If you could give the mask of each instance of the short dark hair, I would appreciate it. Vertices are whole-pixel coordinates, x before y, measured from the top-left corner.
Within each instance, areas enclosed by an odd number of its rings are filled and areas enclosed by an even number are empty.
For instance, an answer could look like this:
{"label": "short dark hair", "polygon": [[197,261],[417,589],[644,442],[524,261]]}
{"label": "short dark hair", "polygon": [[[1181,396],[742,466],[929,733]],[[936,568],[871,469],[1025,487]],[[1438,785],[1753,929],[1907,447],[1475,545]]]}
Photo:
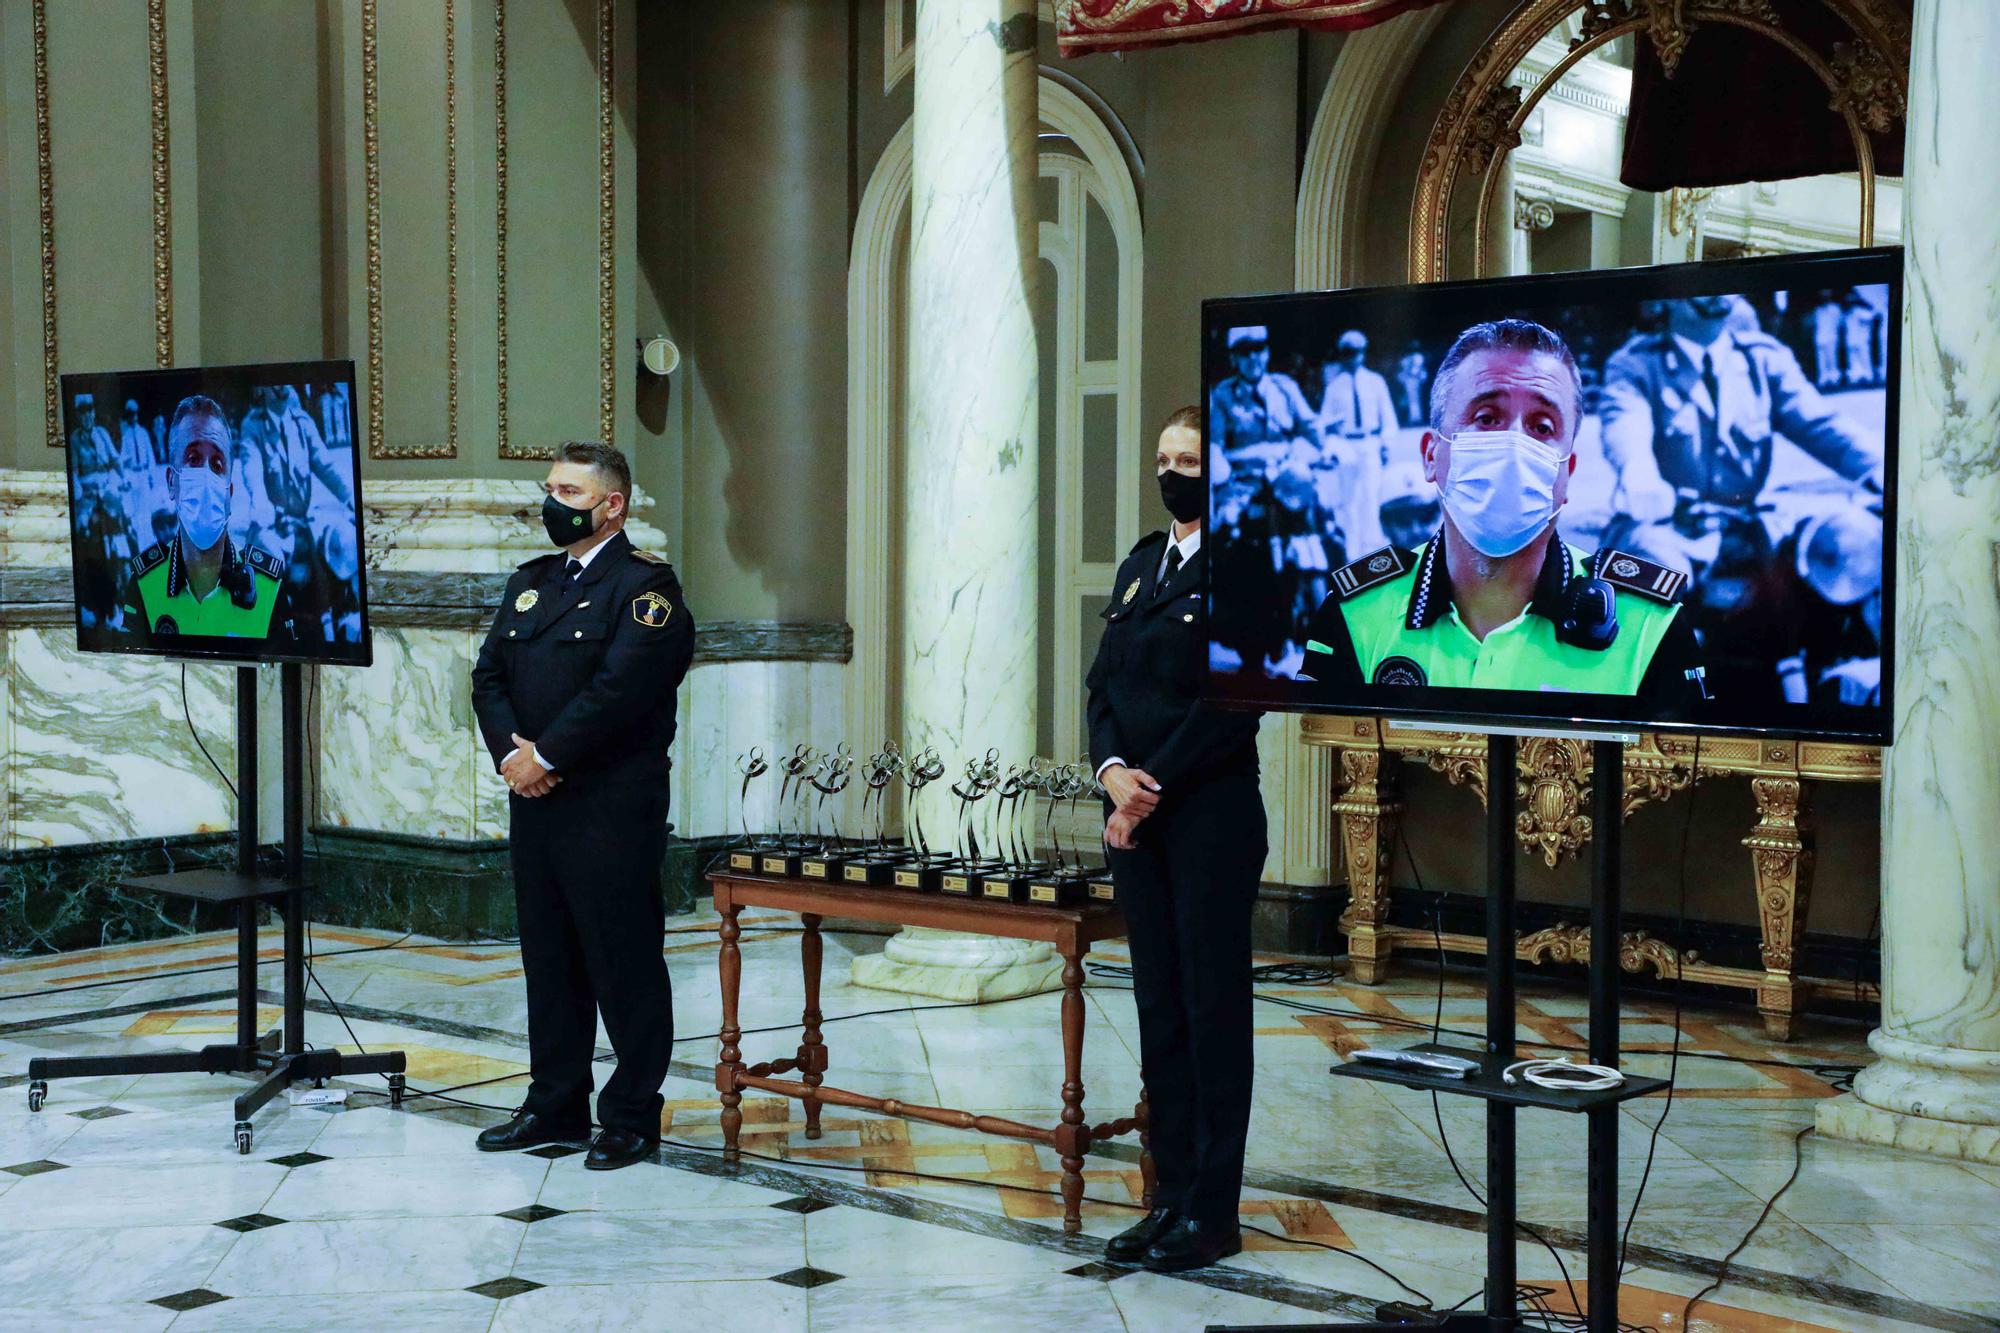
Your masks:
{"label": "short dark hair", "polygon": [[611,489],[626,496],[629,505],[632,487],[630,466],[624,454],[612,445],[597,441],[568,441],[558,447],[556,461],[588,466],[598,471],[612,484]]}
{"label": "short dark hair", "polygon": [[1543,354],[1556,358],[1566,368],[1572,389],[1574,409],[1569,422],[1569,437],[1573,441],[1582,421],[1582,383],[1576,360],[1562,336],[1534,321],[1508,318],[1477,324],[1461,332],[1439,365],[1431,389],[1430,426],[1433,431],[1444,435],[1446,410],[1457,371],[1469,356],[1486,351],[1504,349]]}
{"label": "short dark hair", "polygon": [[1198,432],[1202,429],[1203,417],[1201,409],[1194,405],[1186,405],[1175,409],[1166,419],[1160,429],[1160,434],[1164,434],[1167,430],[1178,428],[1192,429]]}
{"label": "short dark hair", "polygon": [[168,437],[170,441],[184,419],[207,417],[213,419],[222,425],[226,442],[230,440],[231,434],[227,417],[219,404],[207,396],[195,394],[182,399],[176,408],[169,426]]}

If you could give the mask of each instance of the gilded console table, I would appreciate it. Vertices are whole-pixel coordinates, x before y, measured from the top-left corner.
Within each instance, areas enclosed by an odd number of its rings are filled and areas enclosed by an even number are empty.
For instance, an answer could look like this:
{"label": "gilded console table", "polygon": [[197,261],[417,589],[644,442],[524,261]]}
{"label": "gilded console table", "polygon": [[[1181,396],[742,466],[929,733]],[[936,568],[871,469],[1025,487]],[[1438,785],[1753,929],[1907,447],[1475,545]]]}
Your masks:
{"label": "gilded console table", "polygon": [[[1689,735],[1649,734],[1626,748],[1624,813],[1685,791],[1697,780],[1723,774],[1749,777],[1758,819],[1745,838],[1760,924],[1763,969],[1718,966],[1640,930],[1625,933],[1620,956],[1625,970],[1753,990],[1768,1033],[1777,1040],[1793,1039],[1806,997],[1820,989],[1854,997],[1858,989],[1852,980],[1828,981],[1799,976],[1794,948],[1808,912],[1814,855],[1811,797],[1814,783],[1880,781],[1881,751],[1864,745],[1735,737],[1702,737],[1695,771],[1696,741]],[[1420,762],[1485,799],[1485,739],[1477,734],[1389,727],[1378,719],[1314,715],[1303,718],[1304,741],[1340,751],[1332,810],[1346,864],[1351,899],[1341,918],[1354,979],[1366,985],[1380,981],[1398,944],[1438,947],[1431,929],[1391,925],[1388,874],[1402,804],[1395,777],[1396,760]],[[1520,744],[1518,837],[1551,868],[1588,842],[1592,823],[1584,797],[1591,776],[1589,743],[1561,738],[1523,737]],[[1590,950],[1583,924],[1562,924],[1519,937],[1516,951],[1524,962],[1586,962]],[[1452,952],[1484,954],[1484,938],[1445,932],[1441,944]],[[1858,993],[1873,999],[1874,987],[1861,986]]]}

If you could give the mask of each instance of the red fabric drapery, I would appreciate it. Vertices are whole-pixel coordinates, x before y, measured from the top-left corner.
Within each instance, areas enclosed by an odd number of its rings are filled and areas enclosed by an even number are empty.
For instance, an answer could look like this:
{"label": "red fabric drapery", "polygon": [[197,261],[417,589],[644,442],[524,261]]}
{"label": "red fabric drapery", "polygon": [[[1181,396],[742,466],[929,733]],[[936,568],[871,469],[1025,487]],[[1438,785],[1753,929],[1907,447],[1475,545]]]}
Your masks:
{"label": "red fabric drapery", "polygon": [[1058,0],[1055,6],[1059,50],[1064,57],[1234,36],[1275,27],[1301,27],[1322,30],[1350,30],[1370,26],[1402,13],[1446,0]]}

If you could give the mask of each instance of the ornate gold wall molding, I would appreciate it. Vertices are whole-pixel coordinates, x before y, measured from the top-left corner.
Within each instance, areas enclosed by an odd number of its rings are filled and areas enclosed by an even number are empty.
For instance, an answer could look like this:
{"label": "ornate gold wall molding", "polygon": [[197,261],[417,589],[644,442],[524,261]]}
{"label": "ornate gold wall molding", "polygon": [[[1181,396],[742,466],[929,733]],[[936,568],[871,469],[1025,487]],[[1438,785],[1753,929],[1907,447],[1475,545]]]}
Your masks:
{"label": "ornate gold wall molding", "polygon": [[[1521,0],[1470,62],[1443,103],[1425,148],[1413,200],[1408,272],[1413,281],[1436,281],[1447,277],[1450,211],[1462,176],[1480,177],[1474,224],[1474,263],[1484,254],[1490,201],[1505,152],[1519,143],[1520,128],[1541,99],[1583,56],[1622,35],[1639,34],[1652,43],[1671,77],[1692,34],[1707,23],[1750,29],[1773,42],[1812,69],[1829,91],[1830,106],[1841,114],[1853,139],[1862,186],[1860,243],[1872,244],[1875,194],[1873,156],[1867,135],[1893,127],[1907,97],[1909,26],[1885,0],[1820,0],[1853,31],[1855,41],[1838,43],[1826,58],[1789,31],[1767,0]],[[1508,80],[1536,44],[1579,11],[1583,22],[1566,55],[1524,94]]]}
{"label": "ornate gold wall molding", "polygon": [[365,206],[365,288],[367,339],[369,456],[373,459],[448,459],[457,457],[459,421],[457,198],[456,0],[443,0],[445,82],[446,194],[446,224],[447,436],[442,443],[389,444],[384,408],[384,349],[379,98],[379,0],[361,0],[362,127]]}
{"label": "ornate gold wall molding", "polygon": [[41,282],[45,435],[48,446],[60,448],[64,446],[60,414],[58,360],[59,349],[54,224],[54,197],[50,123],[50,97],[46,16],[47,0],[32,0],[33,88],[35,118]]}
{"label": "ornate gold wall molding", "polygon": [[155,351],[157,367],[168,368],[173,365],[173,244],[171,211],[170,140],[166,36],[166,0],[148,0],[148,46],[150,89],[150,123]]}
{"label": "ornate gold wall molding", "polygon": [[[615,443],[616,398],[615,315],[616,311],[615,0],[599,0],[596,18],[598,97],[599,226],[598,291],[600,401],[599,438],[608,443]],[[495,46],[494,71],[496,243],[495,265],[497,428],[499,458],[511,460],[546,460],[554,457],[555,445],[517,445],[512,439],[509,426],[508,237],[507,0],[494,0]]]}

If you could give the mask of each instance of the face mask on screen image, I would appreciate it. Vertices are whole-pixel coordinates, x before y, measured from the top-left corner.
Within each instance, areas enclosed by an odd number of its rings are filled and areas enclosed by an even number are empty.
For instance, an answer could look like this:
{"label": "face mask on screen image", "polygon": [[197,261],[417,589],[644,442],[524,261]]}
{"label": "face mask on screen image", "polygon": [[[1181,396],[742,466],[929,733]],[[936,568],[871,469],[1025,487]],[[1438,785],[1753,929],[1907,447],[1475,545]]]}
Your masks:
{"label": "face mask on screen image", "polygon": [[1503,558],[1519,552],[1545,528],[1558,509],[1554,490],[1565,456],[1559,447],[1518,431],[1462,431],[1452,438],[1448,474],[1442,489],[1443,504],[1462,536],[1477,550],[1491,558]]}
{"label": "face mask on screen image", "polygon": [[213,548],[222,535],[228,517],[229,485],[227,479],[206,468],[177,468],[178,480],[177,510],[181,528],[194,549],[205,551]]}

